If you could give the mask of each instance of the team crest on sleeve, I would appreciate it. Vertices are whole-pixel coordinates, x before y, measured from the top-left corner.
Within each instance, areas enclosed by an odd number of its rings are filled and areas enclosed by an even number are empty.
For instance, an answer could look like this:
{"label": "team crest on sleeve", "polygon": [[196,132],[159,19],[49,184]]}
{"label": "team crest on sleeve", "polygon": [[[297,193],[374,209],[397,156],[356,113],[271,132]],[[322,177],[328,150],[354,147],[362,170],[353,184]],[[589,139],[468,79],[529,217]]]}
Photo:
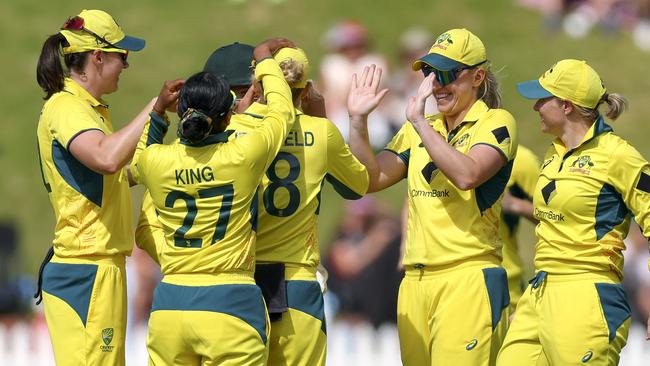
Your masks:
{"label": "team crest on sleeve", "polygon": [[589,175],[591,171],[591,168],[595,166],[590,157],[591,156],[580,156],[572,163],[569,169],[570,172],[577,172],[582,174]]}

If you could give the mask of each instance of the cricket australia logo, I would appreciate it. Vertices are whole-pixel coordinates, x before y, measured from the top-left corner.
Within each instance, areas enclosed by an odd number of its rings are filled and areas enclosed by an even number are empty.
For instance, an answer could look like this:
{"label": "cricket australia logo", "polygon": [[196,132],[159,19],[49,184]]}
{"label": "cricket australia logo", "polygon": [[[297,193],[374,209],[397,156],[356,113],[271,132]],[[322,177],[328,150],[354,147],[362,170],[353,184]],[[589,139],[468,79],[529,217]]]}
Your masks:
{"label": "cricket australia logo", "polygon": [[589,175],[594,164],[591,160],[590,156],[582,156],[578,158],[571,164],[569,171],[572,172],[577,172],[582,174]]}
{"label": "cricket australia logo", "polygon": [[440,44],[444,42],[446,42],[448,45],[453,44],[453,40],[451,39],[451,35],[448,33],[442,33],[444,34],[440,35],[436,41],[436,44]]}
{"label": "cricket australia logo", "polygon": [[113,339],[114,332],[114,328],[106,328],[102,330],[101,334],[104,345],[99,346],[101,347],[102,352],[112,352],[114,348],[115,347],[110,345]]}
{"label": "cricket australia logo", "polygon": [[440,35],[436,41],[433,47],[440,48],[444,50],[448,47],[453,44],[453,39],[452,41],[451,36],[449,33],[445,33],[441,35]]}

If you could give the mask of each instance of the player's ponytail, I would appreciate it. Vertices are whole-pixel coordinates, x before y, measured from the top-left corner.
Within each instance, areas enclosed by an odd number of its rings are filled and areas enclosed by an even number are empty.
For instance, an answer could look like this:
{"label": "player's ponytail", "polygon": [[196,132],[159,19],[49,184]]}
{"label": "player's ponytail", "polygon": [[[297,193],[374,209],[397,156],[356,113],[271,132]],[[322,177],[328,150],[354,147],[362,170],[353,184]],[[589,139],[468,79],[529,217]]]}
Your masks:
{"label": "player's ponytail", "polygon": [[64,71],[61,62],[62,57],[68,70],[82,71],[87,59],[89,52],[78,53],[74,53],[62,56],[62,48],[68,44],[64,36],[59,33],[52,35],[44,42],[38,62],[37,67],[37,82],[46,93],[45,100],[49,99],[53,94],[63,90],[65,77],[68,76],[68,72]]}
{"label": "player's ponytail", "polygon": [[616,93],[605,93],[596,107],[592,109],[579,106],[576,105],[577,110],[582,118],[588,121],[594,121],[601,116],[599,109],[603,102],[608,104],[609,108],[605,115],[612,120],[616,120],[628,107],[628,101],[623,95]]}
{"label": "player's ponytail", "polygon": [[603,98],[608,105],[610,109],[606,112],[606,116],[612,120],[616,120],[628,107],[628,102],[626,98],[622,95],[617,93],[606,93]]}
{"label": "player's ponytail", "polygon": [[223,77],[207,72],[200,72],[188,78],[180,92],[178,106],[178,114],[181,119],[179,123],[177,134],[180,138],[192,143],[197,143],[205,139],[208,135],[225,131],[226,124],[222,123],[233,105],[234,97],[227,82]]}
{"label": "player's ponytail", "polygon": [[296,88],[295,86],[303,81],[305,74],[304,66],[292,59],[287,59],[280,62],[279,65],[283,73],[284,77],[291,89],[294,96],[297,92],[299,94],[302,88]]}

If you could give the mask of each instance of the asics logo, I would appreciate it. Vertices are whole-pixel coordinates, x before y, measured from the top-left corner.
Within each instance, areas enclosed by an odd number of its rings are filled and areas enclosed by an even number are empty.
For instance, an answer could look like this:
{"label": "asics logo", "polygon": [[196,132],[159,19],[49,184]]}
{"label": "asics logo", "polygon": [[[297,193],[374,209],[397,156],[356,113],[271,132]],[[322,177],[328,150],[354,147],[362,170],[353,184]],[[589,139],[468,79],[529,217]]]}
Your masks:
{"label": "asics logo", "polygon": [[472,341],[467,344],[466,349],[468,351],[470,351],[476,347],[478,343],[478,341],[477,339],[473,339]]}

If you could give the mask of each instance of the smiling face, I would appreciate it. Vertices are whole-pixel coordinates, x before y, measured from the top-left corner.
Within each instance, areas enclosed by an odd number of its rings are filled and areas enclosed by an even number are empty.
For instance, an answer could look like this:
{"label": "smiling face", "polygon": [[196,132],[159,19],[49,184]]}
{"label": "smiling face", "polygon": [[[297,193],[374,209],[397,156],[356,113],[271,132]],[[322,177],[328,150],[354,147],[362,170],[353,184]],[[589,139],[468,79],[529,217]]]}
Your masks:
{"label": "smiling face", "polygon": [[550,134],[559,137],[562,133],[564,125],[566,122],[565,102],[555,97],[549,97],[537,100],[533,108],[540,115],[541,121],[540,120],[542,132]]}
{"label": "smiling face", "polygon": [[477,98],[476,94],[479,87],[484,80],[486,75],[484,69],[478,68],[461,70],[457,76],[456,80],[443,87],[437,80],[434,80],[433,87],[433,92],[437,102],[437,109],[443,114],[447,120],[453,119],[468,112]]}
{"label": "smiling face", "polygon": [[119,76],[123,70],[129,67],[124,54],[116,52],[100,52],[96,57],[101,57],[101,67],[98,68],[102,85],[102,94],[109,94],[118,90]]}

